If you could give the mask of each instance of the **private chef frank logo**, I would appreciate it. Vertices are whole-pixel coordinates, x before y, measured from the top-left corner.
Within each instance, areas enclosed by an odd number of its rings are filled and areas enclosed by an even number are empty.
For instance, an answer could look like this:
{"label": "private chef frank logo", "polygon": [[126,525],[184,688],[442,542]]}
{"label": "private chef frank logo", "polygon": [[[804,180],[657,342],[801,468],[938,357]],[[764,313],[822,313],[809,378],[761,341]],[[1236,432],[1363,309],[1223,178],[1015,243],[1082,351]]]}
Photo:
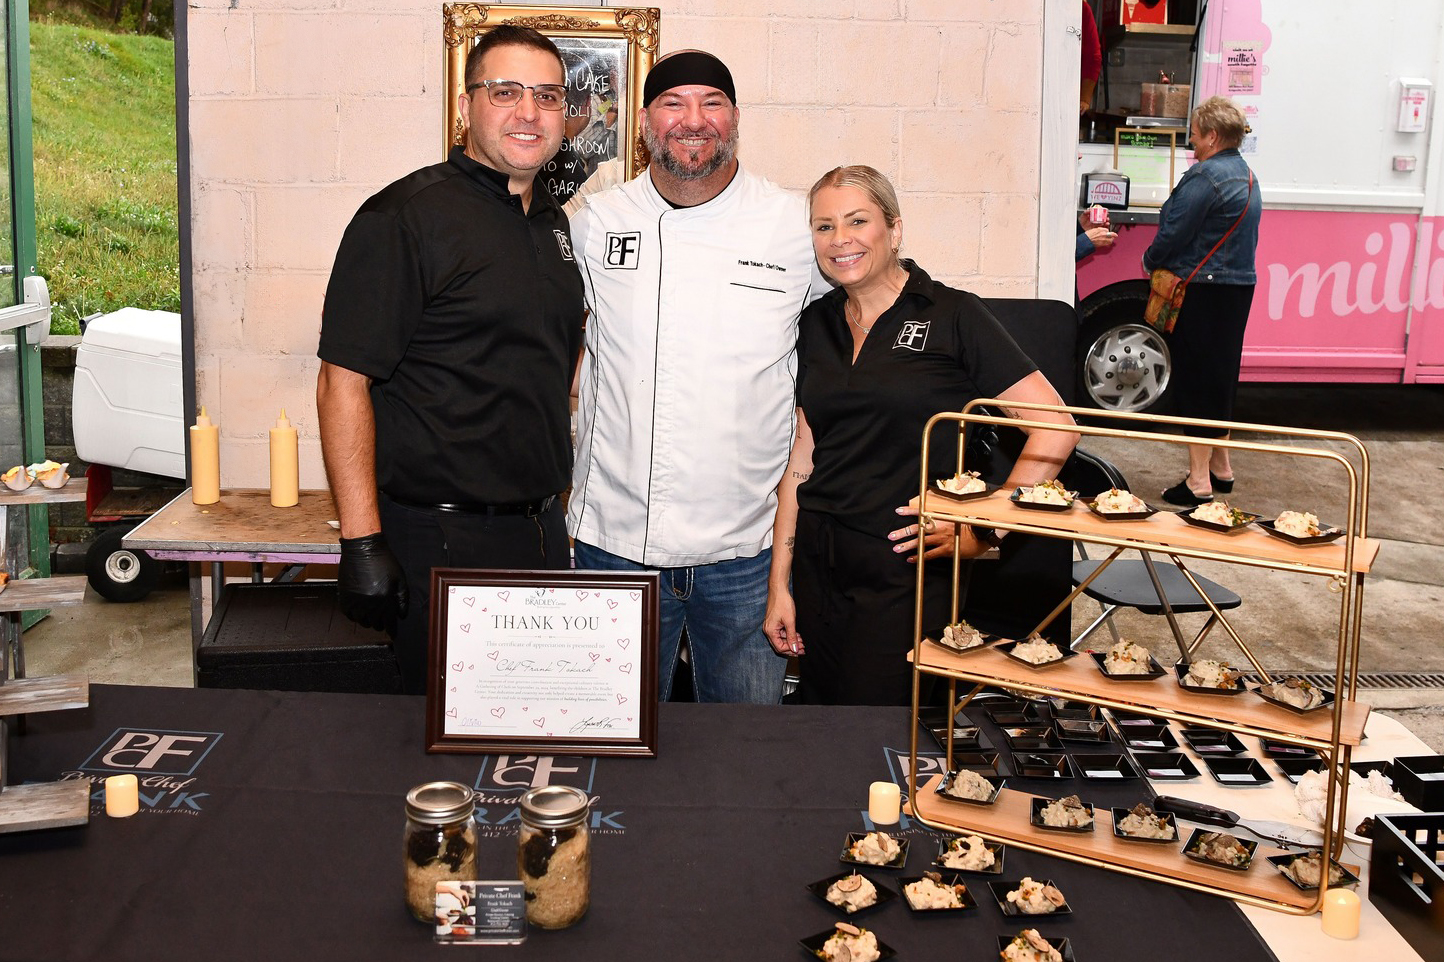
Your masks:
{"label": "private chef frank logo", "polygon": [[626,232],[622,233],[608,232],[605,237],[604,266],[608,269],[636,270],[639,265],[640,232]]}
{"label": "private chef frank logo", "polygon": [[919,353],[924,350],[931,322],[905,321],[895,342],[894,348],[905,348]]}
{"label": "private chef frank logo", "polygon": [[561,255],[567,262],[574,262],[574,257],[570,240],[566,232],[557,228],[554,233]]}
{"label": "private chef frank logo", "polygon": [[209,792],[199,791],[195,773],[204,759],[221,738],[223,733],[120,728],[114,731],[76,770],[62,773],[63,780],[85,780],[91,783],[91,814],[97,815],[104,811],[106,776],[130,772],[138,777],[141,813],[199,815]]}
{"label": "private chef frank logo", "polygon": [[109,739],[80,766],[82,770],[112,773],[131,772],[140,775],[192,775],[206,755],[222,737],[222,733],[160,730],[139,730],[117,729]]}
{"label": "private chef frank logo", "polygon": [[474,791],[477,805],[475,816],[479,833],[485,837],[501,837],[515,832],[520,816],[517,804],[521,795],[529,789],[553,785],[564,785],[583,790],[590,798],[589,826],[594,834],[624,834],[625,827],[621,820],[623,811],[606,809],[594,788],[598,759],[580,756],[556,755],[501,754],[484,760],[475,780]]}

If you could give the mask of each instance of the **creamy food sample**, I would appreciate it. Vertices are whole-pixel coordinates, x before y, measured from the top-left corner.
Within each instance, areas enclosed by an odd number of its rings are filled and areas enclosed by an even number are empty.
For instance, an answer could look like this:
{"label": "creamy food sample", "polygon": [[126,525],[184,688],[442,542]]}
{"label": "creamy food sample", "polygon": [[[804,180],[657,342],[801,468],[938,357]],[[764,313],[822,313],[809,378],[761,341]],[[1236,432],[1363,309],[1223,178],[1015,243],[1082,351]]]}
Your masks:
{"label": "creamy food sample", "polygon": [[1194,851],[1202,859],[1225,865],[1240,867],[1247,864],[1251,857],[1248,849],[1237,838],[1227,833],[1219,832],[1203,833]]}
{"label": "creamy food sample", "polygon": [[1063,656],[1059,648],[1036,635],[1017,645],[1010,651],[1014,656],[1035,665],[1060,660]]}
{"label": "creamy food sample", "polygon": [[880,956],[876,937],[871,931],[845,923],[840,922],[835,925],[835,932],[823,945],[817,953],[819,957],[830,962],[876,962]]}
{"label": "creamy food sample", "polygon": [[1261,686],[1260,690],[1271,698],[1302,710],[1312,709],[1322,704],[1325,697],[1323,691],[1303,679],[1291,676],[1283,681]]}
{"label": "creamy food sample", "polygon": [[944,884],[940,874],[928,871],[918,880],[904,886],[904,891],[909,902],[915,909],[932,910],[961,908],[963,904],[963,897],[966,893],[966,887],[961,884]]}
{"label": "creamy food sample", "polygon": [[994,794],[994,786],[982,776],[975,772],[967,769],[962,769],[957,772],[949,783],[946,793],[959,798],[981,801],[989,799]]}
{"label": "creamy food sample", "polygon": [[965,472],[948,479],[940,479],[937,483],[940,488],[954,494],[971,494],[985,490],[986,485],[977,472]]}
{"label": "creamy food sample", "polygon": [[885,865],[896,859],[901,850],[898,842],[885,832],[872,832],[855,842],[849,849],[849,854],[859,861],[875,865]]}
{"label": "creamy food sample", "polygon": [[1234,670],[1225,662],[1208,659],[1202,659],[1192,663],[1188,672],[1184,677],[1184,682],[1195,687],[1225,689],[1235,688],[1242,674]]}
{"label": "creamy food sample", "polygon": [[944,867],[967,871],[981,871],[991,867],[997,862],[994,853],[988,849],[983,839],[977,834],[953,838],[950,842],[947,851],[942,860]]}
{"label": "creamy food sample", "polygon": [[964,649],[976,647],[985,643],[985,639],[982,633],[965,621],[961,621],[945,627],[942,634],[942,641],[945,645],[958,649]]}
{"label": "creamy food sample", "polygon": [[1152,669],[1149,649],[1125,639],[1121,639],[1110,648],[1104,660],[1104,669],[1111,674],[1148,674]]}
{"label": "creamy food sample", "polygon": [[1146,804],[1140,802],[1122,819],[1118,822],[1119,833],[1135,837],[1153,839],[1172,839],[1176,837],[1176,830],[1172,822],[1160,816]]}
{"label": "creamy food sample", "polygon": [[1128,491],[1111,487],[1108,491],[1099,494],[1095,500],[1096,510],[1102,513],[1134,513],[1146,511],[1148,507],[1146,503]]}
{"label": "creamy food sample", "polygon": [[1047,480],[1021,489],[1021,493],[1018,499],[1026,502],[1040,504],[1067,505],[1071,500],[1069,491],[1060,483],[1055,480]]}
{"label": "creamy food sample", "polygon": [[[1322,853],[1315,852],[1301,855],[1284,865],[1281,870],[1301,886],[1307,888],[1316,888],[1320,886],[1321,876]],[[1329,868],[1329,886],[1336,885],[1344,880],[1343,869],[1330,859]]]}
{"label": "creamy food sample", "polygon": [[1044,824],[1051,827],[1078,828],[1092,824],[1093,817],[1089,808],[1085,806],[1077,795],[1069,795],[1054,801],[1042,807],[1040,815]]}
{"label": "creamy food sample", "polygon": [[1006,946],[1000,954],[1004,962],[1062,962],[1062,954],[1034,929],[1025,929]]}
{"label": "creamy food sample", "polygon": [[1279,514],[1274,523],[1275,530],[1297,537],[1315,537],[1323,534],[1318,518],[1314,514],[1306,512],[1284,511]]}
{"label": "creamy food sample", "polygon": [[1201,505],[1188,515],[1197,520],[1233,527],[1247,523],[1250,517],[1244,513],[1231,507],[1226,502],[1214,500]]}
{"label": "creamy food sample", "polygon": [[826,901],[843,908],[849,913],[876,904],[878,894],[875,886],[869,879],[855,873],[835,881],[826,891]]}
{"label": "creamy food sample", "polygon": [[1066,900],[1060,890],[1050,884],[1034,880],[1030,877],[1024,877],[1017,888],[1007,893],[1006,900],[1022,914],[1036,915],[1053,913],[1066,904]]}

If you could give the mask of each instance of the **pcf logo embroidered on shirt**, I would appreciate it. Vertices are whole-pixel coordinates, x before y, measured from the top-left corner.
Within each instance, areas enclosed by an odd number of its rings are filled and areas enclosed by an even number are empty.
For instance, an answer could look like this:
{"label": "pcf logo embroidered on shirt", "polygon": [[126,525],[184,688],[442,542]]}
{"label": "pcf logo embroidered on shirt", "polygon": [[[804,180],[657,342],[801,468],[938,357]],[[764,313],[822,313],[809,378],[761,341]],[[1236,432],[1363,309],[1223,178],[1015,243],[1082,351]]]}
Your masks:
{"label": "pcf logo embroidered on shirt", "polygon": [[569,262],[575,262],[570,239],[565,231],[558,229],[554,229],[554,234],[562,257]]}
{"label": "pcf logo embroidered on shirt", "polygon": [[931,322],[911,321],[904,321],[893,348],[905,348],[913,351],[920,352],[924,350]]}
{"label": "pcf logo embroidered on shirt", "polygon": [[620,233],[607,232],[605,239],[604,266],[608,269],[636,270],[639,265],[640,231]]}

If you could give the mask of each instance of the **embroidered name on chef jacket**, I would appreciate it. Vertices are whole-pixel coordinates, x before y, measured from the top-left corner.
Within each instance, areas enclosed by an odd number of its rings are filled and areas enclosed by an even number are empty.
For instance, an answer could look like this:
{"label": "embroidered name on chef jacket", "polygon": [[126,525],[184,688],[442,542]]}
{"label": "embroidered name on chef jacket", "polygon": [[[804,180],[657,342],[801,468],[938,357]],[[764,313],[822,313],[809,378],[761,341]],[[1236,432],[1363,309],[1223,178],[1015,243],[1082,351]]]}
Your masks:
{"label": "embroidered name on chef jacket", "polygon": [[559,249],[561,255],[567,262],[575,262],[575,260],[570,240],[566,232],[559,229],[554,229],[554,233]]}
{"label": "embroidered name on chef jacket", "polygon": [[904,321],[893,348],[905,348],[917,352],[924,351],[931,321]]}
{"label": "embroidered name on chef jacket", "polygon": [[608,232],[605,237],[604,268],[609,269],[636,270],[639,265],[640,231],[618,233]]}

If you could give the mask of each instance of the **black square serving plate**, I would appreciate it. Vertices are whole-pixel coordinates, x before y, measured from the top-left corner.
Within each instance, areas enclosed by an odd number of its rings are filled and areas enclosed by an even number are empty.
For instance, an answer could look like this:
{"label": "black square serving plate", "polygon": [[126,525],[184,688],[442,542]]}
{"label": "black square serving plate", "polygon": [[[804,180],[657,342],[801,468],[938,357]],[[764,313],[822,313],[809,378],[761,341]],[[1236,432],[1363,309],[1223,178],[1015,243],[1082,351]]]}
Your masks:
{"label": "black square serving plate", "polygon": [[996,801],[1001,790],[1005,784],[1005,779],[994,775],[979,775],[993,787],[993,791],[987,799],[966,798],[954,795],[947,791],[958,772],[954,771],[948,773],[935,789],[935,793],[940,797],[950,801],[978,805],[991,805]]}
{"label": "black square serving plate", "polygon": [[1163,844],[1172,844],[1177,843],[1179,836],[1177,821],[1174,813],[1160,812],[1155,812],[1163,823],[1173,828],[1173,835],[1168,838],[1150,838],[1128,834],[1121,831],[1119,826],[1121,821],[1130,815],[1132,809],[1128,807],[1112,807],[1111,811],[1113,827],[1113,835],[1120,839],[1132,842]]}
{"label": "black square serving plate", "polygon": [[1054,722],[1054,728],[1059,738],[1065,741],[1095,744],[1105,744],[1111,741],[1111,733],[1106,722],[1091,720],[1079,720],[1063,718]]}
{"label": "black square serving plate", "polygon": [[1090,655],[1102,673],[1111,680],[1124,681],[1150,681],[1164,676],[1167,672],[1157,661],[1154,657],[1150,655],[1149,662],[1150,668],[1148,672],[1127,674],[1109,672],[1106,667],[1107,659],[1107,652],[1089,652]]}
{"label": "black square serving plate", "polygon": [[1318,752],[1312,748],[1270,739],[1260,738],[1260,747],[1264,756],[1273,759],[1291,759],[1298,760],[1319,758]]}
{"label": "black square serving plate", "polygon": [[1126,727],[1120,734],[1126,746],[1131,749],[1160,752],[1178,749],[1179,743],[1167,725]]}
{"label": "black square serving plate", "polygon": [[942,480],[933,480],[930,485],[931,490],[943,497],[957,501],[968,501],[986,497],[998,489],[998,485],[988,484],[986,482],[983,490],[964,494],[948,490],[942,484]]}
{"label": "black square serving plate", "polygon": [[1229,864],[1205,858],[1199,854],[1198,850],[1205,836],[1211,834],[1216,834],[1215,830],[1205,829],[1195,829],[1183,849],[1182,854],[1186,857],[1199,863],[1227,870],[1238,871],[1248,871],[1252,864],[1252,860],[1257,850],[1259,843],[1251,840],[1239,838],[1239,842],[1248,853],[1247,859],[1240,865]]}
{"label": "black square serving plate", "polygon": [[1191,507],[1180,510],[1177,514],[1184,522],[1193,526],[1224,533],[1233,533],[1244,529],[1254,522],[1259,520],[1260,515],[1239,511],[1241,519],[1237,524],[1229,525],[1193,518],[1192,514],[1197,508]]}
{"label": "black square serving plate", "polygon": [[[1070,940],[1066,938],[1044,938],[1046,942],[1058,951],[1064,962],[1076,962]],[[999,935],[997,944],[1000,956],[1018,936]]]}
{"label": "black square serving plate", "polygon": [[[1276,867],[1286,879],[1302,891],[1316,891],[1319,886],[1305,886],[1284,870],[1295,858],[1303,857],[1312,853],[1285,853],[1280,855],[1268,856],[1266,860]],[[1339,869],[1343,876],[1341,881],[1330,884],[1329,888],[1353,887],[1360,884],[1361,880],[1358,876],[1343,865],[1336,861],[1330,860],[1334,866]]]}
{"label": "black square serving plate", "polygon": [[1373,761],[1355,761],[1350,764],[1351,771],[1366,779],[1371,772],[1377,771],[1392,782],[1396,781],[1396,775],[1392,761],[1387,760],[1377,760]]}
{"label": "black square serving plate", "polygon": [[960,905],[947,908],[923,908],[914,905],[906,892],[906,886],[921,880],[922,876],[899,877],[897,881],[898,889],[902,896],[903,901],[910,911],[916,914],[925,916],[934,915],[940,916],[970,910],[976,908],[977,902],[961,876],[957,874],[940,873],[942,877],[942,884],[948,886],[961,886],[963,890],[959,895]]}
{"label": "black square serving plate", "polygon": [[847,835],[845,845],[839,857],[840,861],[850,864],[862,865],[874,868],[893,869],[900,869],[905,866],[909,850],[909,839],[893,837],[900,847],[899,853],[892,861],[881,865],[863,861],[852,856],[850,851],[853,845],[860,841],[869,833],[855,832]]}
{"label": "black square serving plate", "polygon": [[[969,724],[965,718],[952,727],[954,751],[979,751],[991,747],[978,726]],[[919,720],[938,744],[946,751],[946,740],[949,733],[945,723],[937,715],[942,713],[935,713],[931,718],[920,712]]]}
{"label": "black square serving plate", "polygon": [[1318,689],[1323,695],[1323,699],[1319,704],[1307,709],[1297,707],[1275,697],[1266,691],[1263,685],[1251,690],[1264,700],[1270,704],[1288,711],[1301,715],[1332,708],[1335,698],[1334,693],[1324,689]]}
{"label": "black square serving plate", "polygon": [[[897,898],[897,893],[886,887],[878,880],[856,870],[848,870],[810,884],[805,887],[831,908],[850,918],[856,917],[871,911]],[[876,901],[871,905],[851,911],[827,900],[828,889],[835,883],[854,874],[860,875],[872,883],[877,892]]]}
{"label": "black square serving plate", "polygon": [[1217,782],[1229,787],[1261,786],[1272,782],[1272,778],[1257,760],[1245,757],[1241,758],[1228,757],[1214,758],[1203,758],[1204,763]]}
{"label": "black square serving plate", "polygon": [[1087,702],[1066,699],[1050,695],[1046,700],[1051,707],[1054,719],[1087,720],[1095,720],[1099,718],[1100,711],[1097,705]]}
{"label": "black square serving plate", "polygon": [[[1056,908],[1052,913],[1026,914],[1018,909],[1015,904],[1007,900],[1007,893],[1018,889],[1023,880],[1019,879],[1011,881],[991,881],[987,883],[993,896],[1004,916],[1011,917],[1037,919],[1047,919],[1072,914],[1072,910],[1065,900],[1065,905]],[[1045,886],[1055,884],[1049,879],[1034,879]]]}
{"label": "black square serving plate", "polygon": [[990,704],[984,711],[995,724],[1002,725],[1034,724],[1042,717],[1038,702],[1015,700],[1013,701],[1001,701]]}
{"label": "black square serving plate", "polygon": [[1075,774],[1067,754],[1052,753],[1014,752],[1011,757],[1011,763],[1016,777],[1031,779],[1049,779],[1072,778]]}
{"label": "black square serving plate", "polygon": [[1205,727],[1185,727],[1180,730],[1180,734],[1186,744],[1197,753],[1202,756],[1216,757],[1233,756],[1245,753],[1247,748],[1233,733]]}
{"label": "black square serving plate", "polygon": [[1179,752],[1135,752],[1132,757],[1136,765],[1142,770],[1145,777],[1152,780],[1186,780],[1199,777],[1200,773],[1191,760],[1185,755]]}
{"label": "black square serving plate", "polygon": [[1215,688],[1198,686],[1184,681],[1189,671],[1189,666],[1180,663],[1173,666],[1180,687],[1188,691],[1202,694],[1228,696],[1236,696],[1247,690],[1243,680],[1239,679],[1232,688]]}
{"label": "black square serving plate", "polygon": [[984,840],[984,847],[994,855],[994,863],[985,869],[973,870],[955,868],[944,864],[944,860],[954,842],[961,842],[964,836],[951,836],[939,840],[938,854],[932,864],[939,869],[950,872],[970,872],[974,874],[1002,875],[1006,847],[1001,843]]}
{"label": "black square serving plate", "polygon": [[1007,745],[1016,749],[1039,750],[1061,750],[1063,746],[1058,736],[1049,725],[1028,725],[1030,726],[1007,727],[1000,728]]}
{"label": "black square serving plate", "polygon": [[[1087,502],[1087,506],[1094,515],[1105,521],[1136,521],[1145,520],[1157,512],[1157,509],[1147,505],[1142,510],[1127,512],[1106,512],[1099,509],[1096,497]],[[1107,493],[1103,492],[1099,495]]]}
{"label": "black square serving plate", "polygon": [[1154,727],[1168,724],[1165,720],[1161,718],[1141,713],[1111,709],[1109,713],[1117,726],[1134,728],[1139,727]]}
{"label": "black square serving plate", "polygon": [[[837,929],[833,928],[809,937],[799,940],[799,944],[809,953],[823,959],[823,946],[834,934]],[[879,962],[896,956],[896,950],[886,944],[879,938],[877,942]]]}
{"label": "black square serving plate", "polygon": [[1085,807],[1094,820],[1083,826],[1071,827],[1052,826],[1044,823],[1042,815],[1043,808],[1057,800],[1043,797],[1034,797],[1030,803],[1030,824],[1043,830],[1076,834],[1090,834],[1094,832],[1096,821],[1096,817],[1093,804],[1083,803]]}
{"label": "black square serving plate", "polygon": [[1275,521],[1259,519],[1254,523],[1271,535],[1280,539],[1296,545],[1307,546],[1326,544],[1339,539],[1344,533],[1343,529],[1320,523],[1321,534],[1314,536],[1299,536],[1277,529]]}
{"label": "black square serving plate", "polygon": [[953,762],[956,769],[968,769],[982,775],[1001,776],[1003,772],[1000,762],[1000,754],[994,750],[983,752],[961,752],[953,754]]}
{"label": "black square serving plate", "polygon": [[1035,664],[1015,654],[1015,649],[1021,645],[1027,643],[1028,639],[999,644],[994,647],[1013,660],[1034,669],[1045,669],[1062,663],[1070,658],[1075,657],[1077,653],[1065,648],[1058,649],[1061,657],[1045,662]]}
{"label": "black square serving plate", "polygon": [[1069,500],[1064,504],[1051,504],[1023,500],[1022,497],[1027,488],[1018,486],[1010,497],[1010,501],[1019,507],[1034,510],[1058,512],[1065,512],[1072,508],[1078,492],[1073,490],[1064,490],[1064,496]]}
{"label": "black square serving plate", "polygon": [[1297,784],[1305,773],[1321,770],[1324,761],[1316,755],[1312,758],[1275,758],[1274,761],[1276,766],[1289,782]]}
{"label": "black square serving plate", "polygon": [[1082,778],[1093,780],[1127,780],[1141,777],[1139,771],[1127,755],[1074,753],[1072,760]]}

